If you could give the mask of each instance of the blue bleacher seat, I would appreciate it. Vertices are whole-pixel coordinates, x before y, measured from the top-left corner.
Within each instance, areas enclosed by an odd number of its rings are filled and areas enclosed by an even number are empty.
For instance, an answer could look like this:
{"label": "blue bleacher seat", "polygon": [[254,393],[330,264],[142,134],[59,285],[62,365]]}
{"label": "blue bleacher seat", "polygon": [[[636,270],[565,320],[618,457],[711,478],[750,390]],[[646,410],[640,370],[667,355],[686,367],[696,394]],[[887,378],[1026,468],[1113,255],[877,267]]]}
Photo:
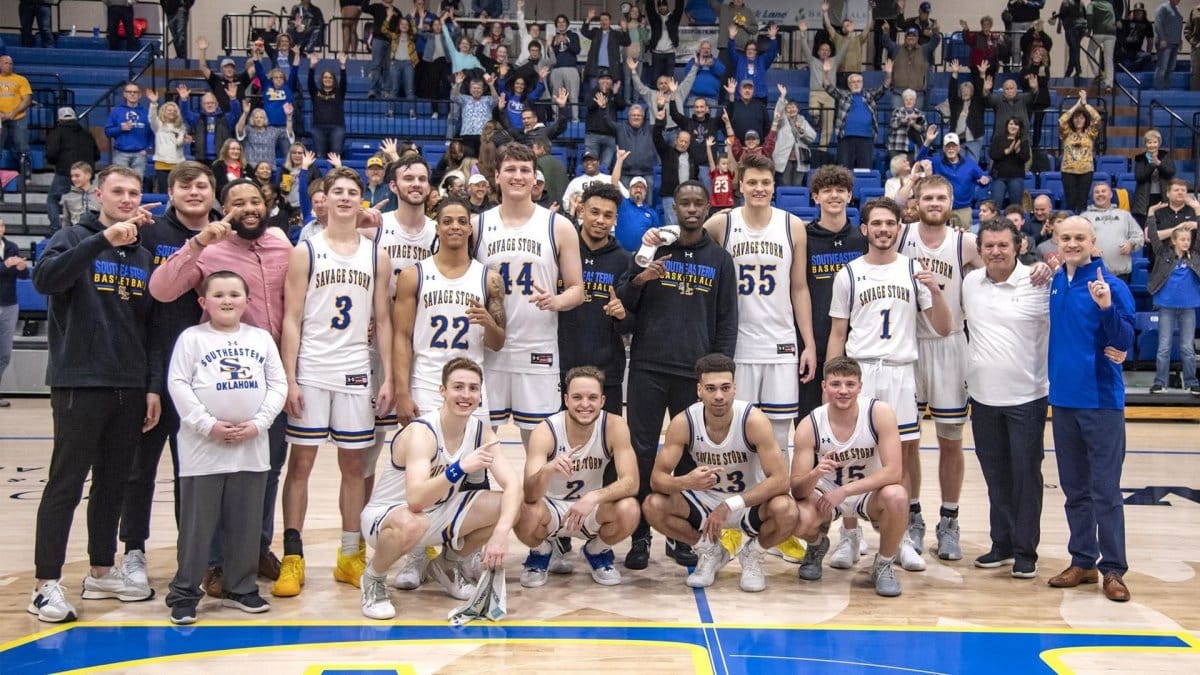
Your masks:
{"label": "blue bleacher seat", "polygon": [[28,312],[43,313],[47,312],[47,298],[35,290],[31,279],[16,279],[16,289],[19,312],[24,313]]}
{"label": "blue bleacher seat", "polygon": [[881,187],[883,185],[880,172],[876,170],[870,170],[856,169],[853,171],[855,188],[864,187]]}
{"label": "blue bleacher seat", "polygon": [[1041,172],[1038,189],[1049,191],[1054,198],[1057,204],[1061,204],[1064,198],[1064,193],[1062,179],[1062,174],[1059,172]]}
{"label": "blue bleacher seat", "polygon": [[160,216],[164,214],[168,206],[169,199],[169,195],[158,193],[142,193],[141,204],[158,204],[151,210],[151,214],[155,216]]}
{"label": "blue bleacher seat", "polygon": [[847,219],[851,224],[856,225],[860,224],[860,213],[858,208],[851,207],[847,207],[846,211]]}
{"label": "blue bleacher seat", "polygon": [[884,188],[880,187],[863,187],[858,189],[858,195],[861,205],[871,200],[883,197],[885,193]]}
{"label": "blue bleacher seat", "polygon": [[795,213],[800,209],[805,209],[810,207],[811,205],[807,198],[801,195],[792,194],[778,195],[776,201],[776,208]]}
{"label": "blue bleacher seat", "polygon": [[1113,181],[1110,173],[1098,170],[1094,172],[1093,179],[1093,185],[1100,183],[1104,183],[1111,186]]}
{"label": "blue bleacher seat", "polygon": [[1097,156],[1095,162],[1095,168],[1097,172],[1104,172],[1113,175],[1118,175],[1127,172],[1129,167],[1128,161],[1125,157],[1108,155]]}
{"label": "blue bleacher seat", "polygon": [[818,219],[819,217],[819,208],[808,206],[794,206],[784,209],[806,222]]}
{"label": "blue bleacher seat", "polygon": [[[778,186],[776,189],[776,195],[777,199],[787,196],[800,200],[803,206],[807,206],[811,204],[811,198],[809,188],[801,186]],[[660,167],[655,168],[660,170]]]}
{"label": "blue bleacher seat", "polygon": [[1043,195],[1050,198],[1055,208],[1059,207],[1058,201],[1056,200],[1054,195],[1049,190],[1033,189],[1027,190],[1030,195],[1031,200]]}

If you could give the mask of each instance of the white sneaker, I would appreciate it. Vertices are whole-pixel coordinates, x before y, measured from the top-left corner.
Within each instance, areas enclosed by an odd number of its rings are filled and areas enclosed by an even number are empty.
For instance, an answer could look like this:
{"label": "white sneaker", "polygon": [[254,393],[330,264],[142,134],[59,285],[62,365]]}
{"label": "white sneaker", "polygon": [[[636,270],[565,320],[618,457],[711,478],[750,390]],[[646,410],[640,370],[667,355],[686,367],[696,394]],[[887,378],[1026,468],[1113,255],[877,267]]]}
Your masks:
{"label": "white sneaker", "polygon": [[31,598],[27,608],[27,612],[36,616],[40,621],[52,623],[75,621],[77,617],[76,609],[66,600],[63,587],[58,580],[50,580],[45,582],[31,593]]}
{"label": "white sneaker", "polygon": [[564,557],[568,554],[561,549],[557,538],[552,538],[550,541],[552,553],[548,570],[550,573],[564,575],[574,573],[574,566],[572,562]]}
{"label": "white sneaker", "polygon": [[855,528],[858,534],[859,540],[859,555],[862,556],[866,555],[869,551],[868,543],[866,541],[861,526]]}
{"label": "white sneaker", "polygon": [[830,561],[830,567],[837,569],[850,569],[858,560],[861,554],[862,534],[861,526],[849,530],[842,526],[840,539],[833,551]]}
{"label": "white sneaker", "polygon": [[520,578],[521,585],[526,588],[537,588],[546,584],[548,577],[548,568],[553,554],[541,552],[537,549],[531,549],[523,565],[523,569]]}
{"label": "white sneaker", "polygon": [[379,620],[386,620],[394,618],[396,611],[388,596],[386,581],[384,577],[375,577],[365,572],[360,580],[362,614],[368,618]]}
{"label": "white sneaker", "polygon": [[147,571],[147,564],[145,552],[140,550],[133,550],[128,552],[123,556],[122,565],[122,573],[127,581],[133,585],[143,587],[149,587]]}
{"label": "white sneaker", "polygon": [[429,559],[423,549],[413,551],[401,559],[401,567],[394,577],[392,584],[395,588],[403,590],[413,590],[419,588],[425,577],[426,571],[429,564]]}
{"label": "white sneaker", "polygon": [[698,555],[698,561],[694,572],[688,575],[686,582],[689,587],[696,588],[704,588],[712,585],[719,570],[731,561],[730,553],[718,542],[710,542],[703,540],[694,547]]}
{"label": "white sneaker", "polygon": [[611,548],[596,554],[589,554],[586,544],[582,550],[583,555],[591,568],[591,575],[595,583],[606,586],[620,585],[622,578],[620,572],[615,567],[615,561],[614,554]]}
{"label": "white sneaker", "polygon": [[105,576],[97,578],[89,574],[84,577],[82,599],[117,599],[123,602],[137,602],[151,599],[154,595],[154,590],[147,585],[135,585],[125,578],[120,569],[113,566]]}
{"label": "white sneaker", "polygon": [[926,568],[926,564],[922,556],[915,549],[911,542],[906,537],[901,543],[898,559],[903,569],[910,571],[924,571]]}
{"label": "white sneaker", "polygon": [[461,566],[465,579],[473,585],[477,585],[483,575],[484,569],[482,561],[482,549],[476,551],[464,560]]}
{"label": "white sneaker", "polygon": [[766,581],[762,566],[762,556],[764,552],[756,538],[750,540],[742,549],[738,556],[742,570],[739,584],[742,591],[747,592],[760,592],[766,589]]}
{"label": "white sneaker", "polygon": [[468,600],[474,592],[474,586],[467,581],[462,566],[462,562],[453,562],[446,559],[444,549],[442,554],[430,562],[427,568],[428,575],[439,584],[447,594],[458,600]]}

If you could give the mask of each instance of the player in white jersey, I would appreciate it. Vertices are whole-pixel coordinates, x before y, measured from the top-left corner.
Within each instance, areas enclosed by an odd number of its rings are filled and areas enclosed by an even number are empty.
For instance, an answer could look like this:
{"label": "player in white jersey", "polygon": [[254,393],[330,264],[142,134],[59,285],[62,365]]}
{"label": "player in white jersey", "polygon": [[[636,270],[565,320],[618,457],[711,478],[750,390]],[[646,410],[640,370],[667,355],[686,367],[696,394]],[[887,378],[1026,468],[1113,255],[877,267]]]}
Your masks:
{"label": "player in white jersey", "polygon": [[[735,399],[735,361],[722,354],[709,354],[696,363],[698,401],[670,421],[663,446],[655,461],[651,478],[652,493],[642,505],[647,521],[666,536],[693,545],[698,555],[698,563],[686,583],[693,588],[711,586],[719,570],[731,560],[731,553],[720,543],[723,528],[737,528],[749,538],[738,555],[742,570],[739,588],[747,592],[763,591],[767,585],[762,569],[762,553],[790,537],[798,519],[794,501],[787,494],[787,463],[772,433],[769,419],[749,402]],[[697,468],[682,476],[671,475],[685,452],[693,458]]]}
{"label": "player in white jersey", "polygon": [[[496,180],[502,196],[501,205],[478,215],[474,225],[474,258],[498,271],[504,284],[508,328],[504,348],[488,356],[485,365],[492,424],[500,424],[511,414],[527,446],[530,433],[539,422],[559,409],[558,380],[557,312],[573,309],[585,300],[577,231],[565,218],[532,203],[531,192],[535,179],[535,155],[527,146],[511,142],[498,150]],[[556,293],[561,278],[563,292]]]}
{"label": "player in white jersey", "polygon": [[887,403],[862,394],[862,377],[859,365],[852,359],[842,356],[828,359],[824,368],[823,391],[828,402],[813,411],[795,430],[790,489],[798,504],[799,520],[796,533],[811,543],[799,570],[800,580],[815,581],[822,577],[822,560],[829,547],[827,532],[832,519],[851,514],[868,519],[881,534],[880,548],[873,565],[872,578],[878,595],[889,597],[899,596],[901,592],[893,567],[907,522],[907,495],[901,483],[902,467],[899,433],[895,413]]}
{"label": "player in white jersey", "polygon": [[[517,530],[518,538],[531,547],[521,578],[522,587],[536,587],[545,585],[553,551],[552,538],[571,536],[584,539],[583,554],[590,567],[593,580],[600,585],[618,585],[622,579],[614,564],[613,545],[630,537],[638,523],[640,511],[636,496],[638,486],[637,463],[627,424],[622,417],[604,412],[604,373],[593,366],[578,366],[565,375],[564,410],[549,417],[533,431],[528,445],[525,467],[525,501]],[[605,485],[605,475],[610,472],[615,476],[611,484]],[[570,566],[556,568],[568,572]]]}
{"label": "player in white jersey", "polygon": [[[826,357],[848,356],[857,360],[862,368],[863,393],[888,403],[896,413],[901,440],[919,440],[920,429],[916,403],[914,363],[918,358],[917,323],[919,315],[927,316],[938,334],[949,334],[951,326],[951,314],[941,290],[931,272],[894,250],[900,230],[900,208],[891,199],[870,200],[863,208],[862,229],[868,240],[868,251],[864,256],[851,262],[836,274],[829,314],[832,322]],[[901,561],[906,570],[924,570],[924,561],[908,543],[901,550]],[[858,541],[850,541],[849,562],[853,564],[858,552]],[[851,520],[843,524],[849,530],[857,529],[857,521]]]}
{"label": "player in white jersey", "polygon": [[[387,569],[409,551],[419,556],[426,545],[442,544],[442,555],[429,563],[429,572],[454,599],[467,599],[473,591],[463,564],[465,557],[482,546],[482,565],[502,572],[510,535],[521,506],[521,487],[518,475],[498,451],[498,440],[487,425],[471,417],[480,402],[483,372],[479,365],[465,358],[453,358],[443,369],[441,391],[444,401],[441,407],[416,419],[393,439],[388,463],[384,465],[371,500],[361,514],[361,526],[374,553],[361,578],[362,614],[373,619],[391,619],[395,615],[386,584]],[[488,473],[503,491],[464,489],[466,481],[480,482]]]}
{"label": "player in white jersey", "polygon": [[281,352],[289,382],[287,439],[292,444],[283,493],[285,555],[272,594],[284,597],[298,595],[304,582],[304,563],[301,536],[308,500],[308,480],[319,445],[331,437],[337,448],[341,476],[339,500],[342,523],[341,542],[333,575],[336,580],[357,585],[365,563],[358,518],[365,500],[363,451],[374,444],[374,417],[386,414],[392,408],[391,351],[383,351],[383,381],[373,407],[368,346],[370,324],[374,320],[374,336],[382,344],[391,344],[390,306],[386,278],[391,275],[391,260],[356,229],[361,211],[362,182],[355,171],[338,167],[326,175],[330,226],[292,252],[285,287],[285,304]]}

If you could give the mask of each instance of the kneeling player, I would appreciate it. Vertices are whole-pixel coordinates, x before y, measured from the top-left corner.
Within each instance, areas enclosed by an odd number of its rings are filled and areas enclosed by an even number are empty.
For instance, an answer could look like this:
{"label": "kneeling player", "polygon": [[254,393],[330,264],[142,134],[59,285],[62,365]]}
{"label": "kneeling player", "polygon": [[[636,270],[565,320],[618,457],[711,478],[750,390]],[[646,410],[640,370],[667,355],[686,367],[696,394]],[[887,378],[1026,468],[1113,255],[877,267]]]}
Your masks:
{"label": "kneeling player", "polygon": [[[762,569],[762,553],[786,539],[795,527],[797,516],[793,500],[787,496],[787,473],[785,459],[773,435],[770,420],[747,401],[735,400],[734,361],[723,354],[711,354],[701,358],[696,365],[698,401],[670,421],[664,445],[656,458],[651,477],[652,493],[643,504],[646,520],[666,536],[693,545],[699,556],[695,571],[687,577],[687,584],[695,588],[711,586],[718,571],[732,558],[721,542],[722,528],[739,528],[749,538],[738,557],[742,568],[740,587],[744,592],[764,591],[766,582]],[[683,476],[672,475],[686,452],[697,467]]]}
{"label": "kneeling player", "polygon": [[[529,442],[525,467],[525,501],[517,529],[518,537],[531,548],[520,580],[524,587],[538,587],[546,583],[552,551],[552,538],[572,536],[584,539],[583,554],[590,566],[593,580],[600,585],[618,585],[622,579],[614,564],[613,545],[630,537],[639,520],[640,512],[636,497],[638,484],[637,463],[626,422],[619,416],[604,412],[604,375],[596,367],[583,366],[570,369],[565,378],[564,410],[554,414],[533,430]],[[612,466],[616,480],[604,487],[605,475]]]}
{"label": "kneeling player", "polygon": [[[388,568],[403,555],[441,543],[443,554],[429,563],[428,572],[454,599],[465,600],[474,592],[462,563],[471,552],[483,546],[482,565],[501,571],[514,521],[520,509],[522,491],[517,475],[497,450],[498,441],[490,429],[472,416],[481,401],[482,367],[466,358],[454,358],[443,368],[441,392],[444,402],[439,409],[415,419],[393,439],[390,462],[383,466],[370,501],[361,515],[361,527],[374,554],[361,577],[362,614],[372,619],[389,619],[395,616],[385,578]],[[488,472],[504,491],[464,490],[464,482],[480,483]]]}
{"label": "kneeling player", "polygon": [[908,521],[907,495],[901,484],[902,471],[900,438],[895,413],[885,402],[861,396],[862,376],[858,362],[846,357],[835,357],[825,363],[823,390],[828,403],[814,410],[795,431],[791,478],[792,494],[798,501],[800,521],[795,534],[811,543],[798,571],[802,580],[816,580],[822,577],[822,561],[829,548],[827,533],[831,520],[845,516],[869,519],[882,536],[871,575],[878,595],[889,597],[900,595],[901,589],[892,568]]}

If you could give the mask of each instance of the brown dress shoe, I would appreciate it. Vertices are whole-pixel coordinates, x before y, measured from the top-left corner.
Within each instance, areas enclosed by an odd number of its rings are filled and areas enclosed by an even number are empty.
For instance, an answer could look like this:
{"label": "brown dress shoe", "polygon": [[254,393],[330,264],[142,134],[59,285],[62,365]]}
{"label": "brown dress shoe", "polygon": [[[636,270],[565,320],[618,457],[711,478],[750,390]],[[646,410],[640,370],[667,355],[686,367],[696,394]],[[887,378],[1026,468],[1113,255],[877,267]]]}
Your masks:
{"label": "brown dress shoe", "polygon": [[1103,584],[1103,592],[1108,599],[1115,602],[1127,602],[1130,598],[1130,594],[1126,585],[1124,584],[1122,574],[1111,572],[1104,575]]}
{"label": "brown dress shoe", "polygon": [[202,588],[209,597],[218,598],[223,598],[223,571],[221,567],[210,567],[206,572],[202,581]]}
{"label": "brown dress shoe", "polygon": [[258,564],[258,575],[265,578],[273,581],[278,580],[280,572],[280,559],[270,550],[260,553]]}
{"label": "brown dress shoe", "polygon": [[1064,571],[1048,580],[1048,585],[1052,587],[1061,588],[1072,588],[1082,584],[1093,583],[1097,583],[1099,579],[1099,575],[1096,569],[1086,569],[1075,566],[1070,566]]}

